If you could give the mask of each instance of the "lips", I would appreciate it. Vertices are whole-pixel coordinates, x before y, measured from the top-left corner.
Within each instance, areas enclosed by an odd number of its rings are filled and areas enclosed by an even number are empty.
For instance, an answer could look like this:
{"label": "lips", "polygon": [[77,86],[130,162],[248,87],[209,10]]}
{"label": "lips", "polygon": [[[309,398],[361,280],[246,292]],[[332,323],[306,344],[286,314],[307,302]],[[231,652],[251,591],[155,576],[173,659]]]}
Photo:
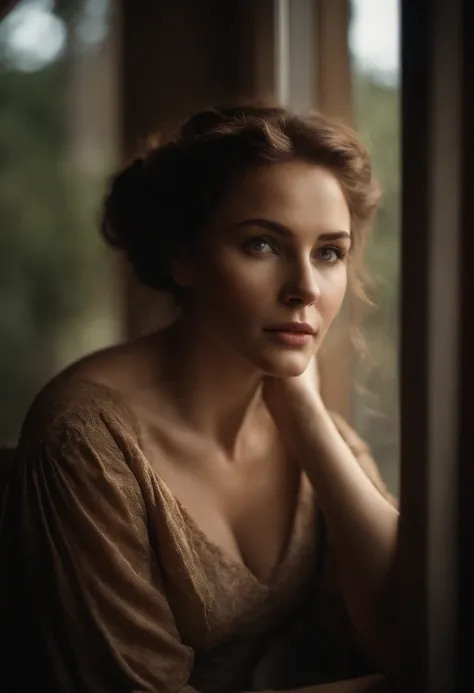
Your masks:
{"label": "lips", "polygon": [[280,332],[313,335],[317,332],[310,324],[301,322],[292,322],[290,323],[286,323],[275,325],[264,329],[271,332]]}
{"label": "lips", "polygon": [[287,348],[300,348],[309,344],[317,332],[312,326],[307,323],[299,322],[293,322],[274,325],[265,329],[271,339],[275,342]]}

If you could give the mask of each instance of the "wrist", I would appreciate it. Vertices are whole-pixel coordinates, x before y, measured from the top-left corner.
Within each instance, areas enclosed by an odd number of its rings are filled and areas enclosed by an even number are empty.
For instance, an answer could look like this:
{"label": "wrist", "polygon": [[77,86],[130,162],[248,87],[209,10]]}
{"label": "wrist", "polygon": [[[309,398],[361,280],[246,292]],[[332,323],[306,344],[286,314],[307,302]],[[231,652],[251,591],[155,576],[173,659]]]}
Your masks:
{"label": "wrist", "polygon": [[289,446],[297,457],[306,457],[308,448],[313,451],[320,447],[320,437],[326,438],[331,428],[332,420],[321,398],[313,393],[301,396],[292,402],[292,407],[286,408],[285,415],[279,418],[278,426],[281,433]]}
{"label": "wrist", "polygon": [[294,403],[294,408],[297,415],[295,418],[299,423],[311,429],[316,425],[317,426],[321,423],[330,418],[328,411],[319,393],[319,392],[312,391],[306,393],[300,397],[298,402]]}

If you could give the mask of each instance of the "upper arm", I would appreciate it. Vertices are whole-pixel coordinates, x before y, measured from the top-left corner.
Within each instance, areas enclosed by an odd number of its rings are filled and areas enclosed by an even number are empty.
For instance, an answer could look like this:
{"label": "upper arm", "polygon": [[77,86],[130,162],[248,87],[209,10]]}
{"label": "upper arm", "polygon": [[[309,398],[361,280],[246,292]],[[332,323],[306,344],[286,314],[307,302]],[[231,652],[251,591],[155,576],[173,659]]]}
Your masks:
{"label": "upper arm", "polygon": [[35,639],[52,680],[51,690],[96,693],[177,691],[186,685],[192,664],[192,651],[181,642],[170,608],[163,592],[158,563],[149,543],[146,514],[139,486],[113,433],[101,416],[91,416],[79,425],[64,425],[49,442],[19,459],[16,478],[10,490],[4,526],[15,538],[14,557],[9,543],[10,574],[18,597],[28,607],[32,624],[36,624]]}

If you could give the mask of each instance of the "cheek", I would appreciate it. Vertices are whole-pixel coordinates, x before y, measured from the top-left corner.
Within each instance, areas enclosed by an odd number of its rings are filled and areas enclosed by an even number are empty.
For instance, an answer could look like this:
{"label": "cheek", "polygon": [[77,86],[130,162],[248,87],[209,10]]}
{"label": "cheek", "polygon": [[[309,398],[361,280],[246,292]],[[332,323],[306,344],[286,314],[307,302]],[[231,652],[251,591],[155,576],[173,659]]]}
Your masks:
{"label": "cheek", "polygon": [[268,295],[268,291],[275,281],[275,274],[271,267],[269,262],[247,262],[233,253],[225,254],[216,258],[207,266],[206,270],[200,277],[200,284],[213,303],[218,303],[234,313],[244,310],[250,312],[255,312]]}
{"label": "cheek", "polygon": [[347,272],[347,268],[344,264],[339,267],[333,268],[331,272],[325,273],[321,281],[321,298],[319,306],[319,310],[322,316],[326,327],[330,325],[337,315],[342,305],[346,293],[348,277]]}

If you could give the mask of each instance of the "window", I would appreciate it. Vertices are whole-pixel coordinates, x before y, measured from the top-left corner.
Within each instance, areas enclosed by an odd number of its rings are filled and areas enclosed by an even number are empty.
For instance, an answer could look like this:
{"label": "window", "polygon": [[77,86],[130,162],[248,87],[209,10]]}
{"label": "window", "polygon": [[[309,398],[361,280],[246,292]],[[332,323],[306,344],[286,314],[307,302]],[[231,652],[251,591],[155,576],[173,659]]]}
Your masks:
{"label": "window", "polygon": [[116,147],[115,56],[112,4],[106,0],[66,0],[58,4],[48,0],[22,0],[0,24],[0,159],[2,163],[0,174],[0,445],[15,444],[23,418],[34,394],[59,370],[85,353],[113,342],[120,336],[121,324],[115,281],[114,260],[107,261],[106,251],[97,232],[98,211],[106,178],[114,163]]}
{"label": "window", "polygon": [[399,487],[399,430],[398,357],[399,321],[398,317],[400,244],[400,159],[399,18],[398,0],[352,0],[349,33],[352,69],[352,110],[353,124],[371,151],[376,174],[383,186],[383,199],[368,251],[368,267],[372,282],[369,293],[376,306],[364,316],[363,329],[368,348],[368,358],[360,360],[355,377],[354,406],[354,426],[368,443],[392,492],[397,494]]}

